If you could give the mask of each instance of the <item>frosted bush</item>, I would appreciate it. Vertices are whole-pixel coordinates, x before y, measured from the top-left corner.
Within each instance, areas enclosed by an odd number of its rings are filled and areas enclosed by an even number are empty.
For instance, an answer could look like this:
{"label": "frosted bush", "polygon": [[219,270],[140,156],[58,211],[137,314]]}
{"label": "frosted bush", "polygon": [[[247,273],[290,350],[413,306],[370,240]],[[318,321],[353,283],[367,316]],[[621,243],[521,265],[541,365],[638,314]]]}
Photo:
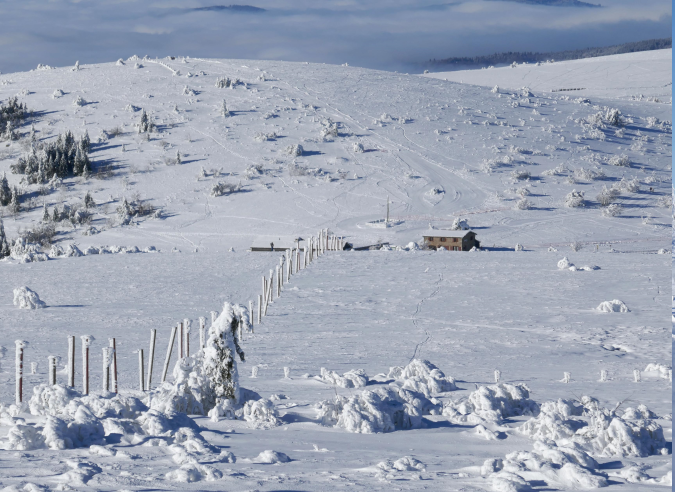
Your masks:
{"label": "frosted bush", "polygon": [[614,187],[609,188],[605,185],[600,193],[596,197],[597,201],[599,202],[601,206],[605,207],[611,204],[619,195],[619,190]]}
{"label": "frosted bush", "polygon": [[511,177],[517,180],[525,180],[530,178],[531,176],[530,172],[525,170],[515,170],[510,173]]}
{"label": "frosted bush", "polygon": [[625,420],[655,419],[658,418],[656,414],[647,408],[645,404],[640,404],[636,408],[628,407],[625,409],[621,418]]}
{"label": "frosted bush", "polygon": [[350,370],[341,376],[336,372],[327,370],[325,368],[321,368],[321,374],[319,378],[322,382],[343,388],[358,388],[365,387],[368,382],[368,377],[363,369]]}
{"label": "frosted bush", "polygon": [[208,481],[214,481],[221,478],[223,476],[221,471],[211,466],[197,463],[188,463],[183,465],[178,469],[170,472],[165,475],[167,480],[184,483],[190,483],[203,480]]}
{"label": "frosted bush", "polygon": [[514,248],[514,251],[519,252],[524,250],[523,244],[517,243]]}
{"label": "frosted bush", "polygon": [[284,153],[293,156],[300,156],[302,155],[304,150],[301,144],[294,144],[288,146],[284,148]]}
{"label": "frosted bush", "polygon": [[24,286],[25,287],[20,287],[13,290],[14,298],[12,303],[20,309],[41,309],[46,307],[45,303],[41,301],[37,293],[33,291],[29,288]]}
{"label": "frosted bush", "polygon": [[662,378],[667,379],[669,378],[669,374],[672,368],[672,367],[667,365],[654,363],[649,363],[643,371],[643,375],[647,377],[651,376],[654,377],[658,377]]}
{"label": "frosted bush", "polygon": [[635,178],[628,180],[623,177],[618,185],[624,190],[631,193],[635,193],[639,192],[640,188],[640,184],[639,179]]}
{"label": "frosted bush", "polygon": [[55,99],[57,99],[61,97],[66,94],[61,90],[56,88],[52,94],[52,98]]}
{"label": "frosted bush", "polygon": [[604,301],[595,309],[601,312],[608,313],[617,312],[624,313],[629,312],[628,308],[621,300],[615,299],[611,301]]}
{"label": "frosted bush", "polygon": [[78,107],[85,106],[87,103],[82,97],[78,95],[76,99],[73,101],[73,105]]}
{"label": "frosted bush", "polygon": [[559,399],[556,401],[549,401],[542,403],[539,415],[530,419],[517,429],[518,431],[531,439],[543,441],[550,440],[554,441],[571,438],[575,435],[577,429],[584,424],[580,421],[573,421],[573,417],[582,415],[583,411],[583,407],[577,405],[573,402],[568,400]]}
{"label": "frosted bush", "polygon": [[79,257],[84,256],[81,250],[74,244],[69,244],[66,249],[64,253],[64,256],[69,257]]}
{"label": "frosted bush", "polygon": [[441,407],[421,394],[402,389],[391,387],[381,387],[370,391],[366,390],[357,395],[349,397],[336,396],[334,400],[325,400],[317,405],[318,417],[324,425],[345,428],[348,432],[363,433],[371,433],[388,432],[398,429],[406,429],[419,428],[422,423],[422,415],[429,414],[439,414]]}
{"label": "frosted bush", "polygon": [[619,127],[624,126],[624,122],[620,110],[612,108],[607,108],[604,119],[606,123],[610,125]]}
{"label": "frosted bush", "polygon": [[630,167],[631,164],[629,158],[624,154],[622,154],[618,156],[613,156],[609,159],[608,163],[613,166]]}
{"label": "frosted bush", "polygon": [[602,215],[606,217],[614,217],[619,215],[622,213],[623,207],[619,204],[611,204],[606,207],[602,209]]}
{"label": "frosted bush", "polygon": [[218,197],[224,195],[234,193],[240,191],[242,187],[241,183],[235,184],[226,183],[222,182],[217,182],[212,185],[210,194],[214,197]]}
{"label": "frosted bush", "polygon": [[492,93],[499,93],[499,86],[497,85],[495,85],[491,90]]}
{"label": "frosted bush", "polygon": [[320,137],[325,140],[334,137],[338,137],[339,133],[338,129],[338,125],[330,120],[324,120],[320,123],[322,124],[322,128],[320,133]]}
{"label": "frosted bush", "polygon": [[581,180],[590,181],[598,179],[602,179],[606,176],[602,171],[598,170],[594,170],[586,169],[582,167],[582,168],[575,169],[574,174],[574,178]]}
{"label": "frosted bush", "polygon": [[260,429],[265,429],[280,425],[281,424],[278,413],[272,401],[265,399],[254,401],[247,401],[243,408],[243,417],[252,427]]}
{"label": "frosted bush", "polygon": [[566,207],[574,208],[581,207],[585,205],[584,192],[580,191],[573,190],[566,195],[564,203]]}
{"label": "frosted bush", "polygon": [[557,265],[559,270],[566,270],[574,266],[574,264],[569,261],[567,257],[564,257],[564,258],[558,261]]}
{"label": "frosted bush", "polygon": [[363,144],[362,144],[359,142],[355,142],[352,147],[352,152],[357,153],[363,153],[365,150]]}
{"label": "frosted bush", "polygon": [[417,359],[413,359],[407,366],[403,367],[399,366],[391,367],[388,374],[388,378],[392,378],[404,389],[422,393],[428,398],[433,394],[436,394],[456,390],[455,380],[451,377],[447,377],[438,367],[426,360]]}
{"label": "frosted bush", "polygon": [[523,197],[515,203],[514,208],[514,209],[519,210],[528,210],[532,208],[532,202],[528,200],[529,199]]}
{"label": "frosted bush", "polygon": [[260,132],[255,134],[254,139],[258,142],[262,142],[260,143],[267,141],[274,140],[279,136],[274,132],[268,133],[264,133]]}
{"label": "frosted bush", "polygon": [[485,422],[500,423],[507,417],[538,414],[539,408],[537,404],[529,398],[529,389],[523,384],[512,385],[505,383],[500,383],[495,385],[481,386],[475,391],[470,394],[466,400],[453,401],[446,403],[443,409],[443,415],[447,416],[454,423],[471,423],[476,424]]}

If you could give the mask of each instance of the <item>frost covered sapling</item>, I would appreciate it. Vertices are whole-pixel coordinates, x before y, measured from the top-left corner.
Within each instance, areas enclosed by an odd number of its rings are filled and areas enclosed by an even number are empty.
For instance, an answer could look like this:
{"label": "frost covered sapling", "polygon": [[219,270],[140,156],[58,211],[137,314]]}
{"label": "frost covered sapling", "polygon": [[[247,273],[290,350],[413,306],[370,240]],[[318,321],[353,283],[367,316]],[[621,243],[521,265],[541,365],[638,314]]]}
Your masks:
{"label": "frost covered sapling", "polygon": [[8,241],[5,234],[4,225],[2,220],[0,217],[0,259],[10,256],[10,249]]}

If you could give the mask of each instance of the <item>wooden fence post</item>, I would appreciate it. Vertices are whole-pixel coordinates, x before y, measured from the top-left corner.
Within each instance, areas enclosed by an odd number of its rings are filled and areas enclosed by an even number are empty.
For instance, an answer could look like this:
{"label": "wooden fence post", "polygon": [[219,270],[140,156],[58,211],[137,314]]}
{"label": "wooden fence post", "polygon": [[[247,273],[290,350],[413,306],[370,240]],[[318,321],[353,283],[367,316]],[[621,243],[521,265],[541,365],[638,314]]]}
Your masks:
{"label": "wooden fence post", "polygon": [[75,336],[70,335],[72,336],[68,336],[68,386],[74,389],[75,383]]}
{"label": "wooden fence post", "polygon": [[188,357],[190,356],[190,341],[191,325],[191,321],[188,319],[184,319],[185,333],[185,356]]}
{"label": "wooden fence post", "polygon": [[89,393],[89,362],[90,344],[94,341],[94,337],[90,335],[84,335],[80,337],[82,342],[83,372],[83,394],[88,395]]}
{"label": "wooden fence post", "polygon": [[102,389],[107,392],[110,391],[110,372],[111,360],[110,347],[102,347]]}
{"label": "wooden fence post", "polygon": [[117,363],[116,342],[116,338],[109,338],[109,345],[112,349],[112,361],[111,374],[112,392],[118,394],[118,376]]}
{"label": "wooden fence post", "polygon": [[200,350],[204,348],[205,344],[205,340],[206,320],[204,317],[200,317],[199,320],[200,325],[199,329],[200,341]]}
{"label": "wooden fence post", "polygon": [[259,295],[258,297],[258,301],[257,320],[257,324],[260,325],[262,321],[262,295]]}
{"label": "wooden fence post", "polygon": [[179,324],[179,357],[181,360],[184,356],[184,339],[183,324],[181,321]]}
{"label": "wooden fence post", "polygon": [[162,377],[161,381],[163,384],[166,380],[166,377],[170,361],[171,354],[173,347],[176,335],[177,330],[177,326],[173,326],[172,329],[168,348],[163,368]]}
{"label": "wooden fence post", "polygon": [[16,353],[15,362],[16,367],[15,368],[16,373],[15,402],[17,405],[21,404],[23,400],[23,374],[24,352],[24,348],[28,347],[28,342],[21,340],[15,340]]}
{"label": "wooden fence post", "polygon": [[145,391],[144,382],[144,353],[143,349],[139,349],[139,381],[140,391]]}
{"label": "wooden fence post", "polygon": [[153,369],[154,363],[154,356],[155,350],[157,329],[151,329],[151,337],[149,351],[148,367],[147,386],[148,391],[151,389]]}
{"label": "wooden fence post", "polygon": [[54,385],[56,384],[56,371],[57,357],[55,356],[48,356],[49,379],[49,385],[53,386]]}

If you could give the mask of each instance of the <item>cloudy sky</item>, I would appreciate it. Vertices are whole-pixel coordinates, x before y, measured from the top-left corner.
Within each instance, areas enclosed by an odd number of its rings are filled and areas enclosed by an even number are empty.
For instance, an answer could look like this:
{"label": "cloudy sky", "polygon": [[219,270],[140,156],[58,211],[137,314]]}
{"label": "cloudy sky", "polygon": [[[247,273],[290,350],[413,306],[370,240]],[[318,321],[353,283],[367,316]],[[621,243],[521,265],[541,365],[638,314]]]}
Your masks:
{"label": "cloudy sky", "polygon": [[563,7],[534,5],[498,0],[232,0],[264,10],[243,12],[205,8],[230,4],[219,0],[152,1],[143,0],[0,0],[0,73],[33,69],[40,63],[57,66],[113,61],[133,55],[150,56],[184,55],[206,57],[291,60],[354,65],[389,70],[416,71],[415,64],[433,58],[482,55],[505,51],[553,51],[606,45],[670,36],[672,28],[671,0],[590,0],[603,8]]}

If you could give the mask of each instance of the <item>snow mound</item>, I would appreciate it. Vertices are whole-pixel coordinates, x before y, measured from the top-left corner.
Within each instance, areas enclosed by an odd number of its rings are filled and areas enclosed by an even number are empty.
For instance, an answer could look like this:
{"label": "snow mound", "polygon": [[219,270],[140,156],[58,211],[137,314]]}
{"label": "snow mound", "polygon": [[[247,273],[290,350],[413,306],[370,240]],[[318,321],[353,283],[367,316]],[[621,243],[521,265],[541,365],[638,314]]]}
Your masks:
{"label": "snow mound", "polygon": [[512,473],[502,471],[491,476],[491,489],[495,492],[528,492],[532,490],[526,481],[519,475]]}
{"label": "snow mound", "polygon": [[558,269],[563,270],[568,269],[574,265],[570,262],[569,261],[567,257],[565,257],[557,262]]}
{"label": "snow mound", "polygon": [[317,378],[325,383],[344,388],[361,388],[366,386],[368,382],[368,377],[363,369],[354,369],[347,372],[340,376],[337,372],[328,370],[324,368],[321,368],[321,375]]}
{"label": "snow mound", "polygon": [[374,467],[377,471],[376,477],[381,480],[396,479],[398,472],[418,472],[426,470],[426,465],[415,457],[405,456],[395,461],[388,459],[379,463]]}
{"label": "snow mound", "polygon": [[69,244],[67,248],[64,253],[64,256],[69,257],[80,257],[85,255],[82,252],[77,246],[73,244]]}
{"label": "snow mound", "polygon": [[269,464],[286,463],[292,461],[285,453],[279,452],[272,450],[265,450],[251,461],[255,463]]}
{"label": "snow mound", "polygon": [[583,411],[583,407],[577,406],[572,402],[567,400],[559,399],[560,400],[544,402],[541,406],[539,415],[530,419],[523,424],[518,430],[525,435],[534,440],[558,440],[573,437],[576,431],[580,426],[570,420],[572,416],[581,416]]}
{"label": "snow mound", "polygon": [[621,418],[625,420],[655,419],[658,418],[656,414],[647,408],[647,406],[643,404],[639,404],[636,408],[629,407],[625,409]]}
{"label": "snow mound", "polygon": [[629,311],[628,307],[621,301],[617,299],[610,301],[604,301],[595,309],[599,311],[607,313],[616,312],[624,313]]}
{"label": "snow mound", "polygon": [[19,309],[38,309],[45,308],[46,304],[42,301],[40,299],[37,293],[33,291],[25,285],[24,287],[20,287],[13,290],[14,297],[13,301],[14,305],[19,307]]}
{"label": "snow mound", "polygon": [[406,367],[395,366],[390,368],[388,377],[394,379],[404,389],[421,393],[428,398],[433,394],[457,390],[453,377],[446,377],[443,372],[427,360],[413,359]]}
{"label": "snow mound", "polygon": [[529,399],[529,389],[523,384],[513,385],[505,383],[480,387],[469,395],[467,399],[446,403],[443,410],[443,415],[448,417],[452,423],[464,423],[481,424],[485,422],[498,423],[509,417],[527,415],[535,415],[539,413],[539,407],[533,400]]}
{"label": "snow mound", "polygon": [[378,388],[372,391],[366,390],[357,395],[349,397],[338,396],[333,400],[326,400],[318,404],[318,417],[323,425],[339,427],[355,433],[368,433],[390,432],[396,429],[411,429],[421,427],[422,415],[439,414],[441,409],[440,404],[435,400],[429,400],[422,394],[391,386]]}
{"label": "snow mound", "polygon": [[166,474],[166,478],[175,482],[190,483],[203,480],[208,481],[214,481],[223,477],[222,472],[209,465],[204,465],[197,463],[191,463],[183,465],[178,469]]}

